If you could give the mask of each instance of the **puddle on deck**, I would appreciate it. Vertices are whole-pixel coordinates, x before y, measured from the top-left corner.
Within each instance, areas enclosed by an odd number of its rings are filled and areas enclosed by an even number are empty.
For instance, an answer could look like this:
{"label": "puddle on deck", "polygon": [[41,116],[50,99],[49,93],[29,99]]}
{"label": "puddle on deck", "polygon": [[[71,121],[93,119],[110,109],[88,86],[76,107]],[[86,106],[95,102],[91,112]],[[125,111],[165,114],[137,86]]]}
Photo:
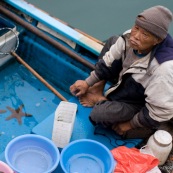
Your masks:
{"label": "puddle on deck", "polygon": [[0,153],[4,151],[5,147],[10,140],[15,137],[24,134],[30,133],[32,128],[52,113],[54,112],[57,106],[61,99],[58,98],[43,84],[34,76],[22,65],[16,62],[12,63],[6,68],[0,71],[0,126]]}

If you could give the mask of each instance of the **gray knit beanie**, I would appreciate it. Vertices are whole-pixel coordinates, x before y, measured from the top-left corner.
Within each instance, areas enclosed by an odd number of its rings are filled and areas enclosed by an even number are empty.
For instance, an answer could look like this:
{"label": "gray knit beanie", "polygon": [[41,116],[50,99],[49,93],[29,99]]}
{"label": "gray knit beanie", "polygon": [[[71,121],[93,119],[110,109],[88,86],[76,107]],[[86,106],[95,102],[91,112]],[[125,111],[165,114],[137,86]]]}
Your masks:
{"label": "gray knit beanie", "polygon": [[[171,22],[173,18],[173,15],[171,11],[167,8],[163,6],[155,6],[145,10],[137,16],[135,23],[140,27],[146,30],[156,36],[162,39],[165,39],[167,35],[168,31],[169,25]],[[141,17],[143,18],[140,18]]]}

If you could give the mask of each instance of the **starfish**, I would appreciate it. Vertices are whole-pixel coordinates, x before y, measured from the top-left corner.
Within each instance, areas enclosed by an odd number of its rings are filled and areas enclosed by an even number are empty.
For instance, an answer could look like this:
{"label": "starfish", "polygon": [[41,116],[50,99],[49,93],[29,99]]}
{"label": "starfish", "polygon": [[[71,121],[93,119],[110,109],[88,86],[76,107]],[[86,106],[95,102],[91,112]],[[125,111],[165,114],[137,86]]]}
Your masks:
{"label": "starfish", "polygon": [[5,110],[0,110],[0,114],[5,113],[7,111]]}
{"label": "starfish", "polygon": [[24,106],[23,104],[21,105],[16,109],[14,109],[8,106],[6,107],[10,112],[11,110],[11,115],[6,118],[6,120],[10,120],[14,118],[16,118],[18,122],[18,124],[22,124],[22,122],[21,118],[24,117],[30,117],[33,115],[22,112],[22,110]]}

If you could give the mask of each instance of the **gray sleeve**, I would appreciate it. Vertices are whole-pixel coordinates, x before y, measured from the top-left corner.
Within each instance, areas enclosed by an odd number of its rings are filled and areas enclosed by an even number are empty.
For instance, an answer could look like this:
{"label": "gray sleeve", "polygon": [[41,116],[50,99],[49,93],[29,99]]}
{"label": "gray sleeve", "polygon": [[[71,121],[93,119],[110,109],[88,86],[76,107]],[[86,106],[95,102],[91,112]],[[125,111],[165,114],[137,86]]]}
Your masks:
{"label": "gray sleeve", "polygon": [[92,71],[89,77],[85,79],[85,80],[89,86],[92,86],[96,83],[100,81],[100,80],[95,73],[95,71]]}

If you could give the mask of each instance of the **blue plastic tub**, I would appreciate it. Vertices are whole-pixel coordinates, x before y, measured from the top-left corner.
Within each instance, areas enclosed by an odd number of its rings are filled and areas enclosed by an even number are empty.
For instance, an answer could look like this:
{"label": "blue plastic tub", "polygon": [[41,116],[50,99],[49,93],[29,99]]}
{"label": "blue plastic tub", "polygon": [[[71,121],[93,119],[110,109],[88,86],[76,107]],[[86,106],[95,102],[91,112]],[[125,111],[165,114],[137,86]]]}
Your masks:
{"label": "blue plastic tub", "polygon": [[115,161],[109,149],[105,146],[99,142],[93,140],[85,139],[81,139],[72,142],[62,149],[60,161],[61,167],[64,172],[65,173],[72,173],[70,172],[77,173],[112,173],[115,167]]}
{"label": "blue plastic tub", "polygon": [[54,171],[57,167],[59,163],[60,158],[60,154],[58,149],[52,141],[45,137],[38,135],[30,134],[26,134],[28,135],[23,135],[15,138],[11,141],[8,144],[5,150],[5,158],[7,163],[15,172],[16,173],[50,173]]}

